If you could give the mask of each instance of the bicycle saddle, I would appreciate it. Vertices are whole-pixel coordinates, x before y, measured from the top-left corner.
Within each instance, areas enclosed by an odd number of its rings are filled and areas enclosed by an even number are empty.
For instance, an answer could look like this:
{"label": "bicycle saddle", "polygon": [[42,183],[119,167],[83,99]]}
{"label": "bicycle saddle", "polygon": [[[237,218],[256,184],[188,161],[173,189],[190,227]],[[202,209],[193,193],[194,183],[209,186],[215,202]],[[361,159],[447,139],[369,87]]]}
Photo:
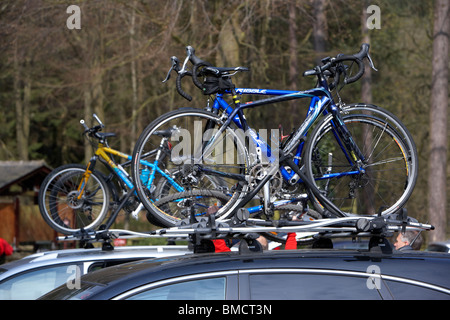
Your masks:
{"label": "bicycle saddle", "polygon": [[103,133],[97,132],[96,134],[99,139],[105,139],[111,137],[115,137],[116,135],[116,133],[111,132],[107,133]]}
{"label": "bicycle saddle", "polygon": [[176,130],[176,128],[171,128],[164,130],[159,130],[152,133],[155,135],[157,135],[162,137],[169,138],[172,136],[172,132]]}

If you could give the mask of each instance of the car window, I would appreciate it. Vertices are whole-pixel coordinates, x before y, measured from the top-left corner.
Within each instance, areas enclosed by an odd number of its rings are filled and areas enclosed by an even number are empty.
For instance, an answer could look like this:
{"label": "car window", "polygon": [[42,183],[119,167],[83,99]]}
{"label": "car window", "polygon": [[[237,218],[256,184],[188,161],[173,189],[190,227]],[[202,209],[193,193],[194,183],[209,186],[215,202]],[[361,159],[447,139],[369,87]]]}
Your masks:
{"label": "car window", "polygon": [[0,283],[0,300],[32,300],[36,299],[44,294],[65,283],[68,281],[71,275],[68,271],[68,265],[59,265],[57,266],[44,268],[42,269],[38,269],[25,273],[19,275]]}
{"label": "car window", "polygon": [[281,274],[268,274],[254,274],[249,276],[250,292],[250,298],[253,300],[301,300],[305,299],[310,300],[337,300],[356,299],[360,300],[369,299],[381,299],[380,295],[377,290],[367,284],[367,277],[345,276],[340,275],[283,273]]}
{"label": "car window", "polygon": [[145,291],[128,298],[128,300],[225,300],[225,291],[226,281],[225,277],[220,277],[218,278],[214,278],[195,280],[187,281],[163,286]]}
{"label": "car window", "polygon": [[105,268],[122,264],[144,259],[145,258],[130,258],[130,259],[110,260],[101,261],[90,264],[87,271],[88,273]]}
{"label": "car window", "polygon": [[439,291],[417,285],[408,284],[395,281],[385,281],[391,292],[395,300],[450,300],[450,295]]}

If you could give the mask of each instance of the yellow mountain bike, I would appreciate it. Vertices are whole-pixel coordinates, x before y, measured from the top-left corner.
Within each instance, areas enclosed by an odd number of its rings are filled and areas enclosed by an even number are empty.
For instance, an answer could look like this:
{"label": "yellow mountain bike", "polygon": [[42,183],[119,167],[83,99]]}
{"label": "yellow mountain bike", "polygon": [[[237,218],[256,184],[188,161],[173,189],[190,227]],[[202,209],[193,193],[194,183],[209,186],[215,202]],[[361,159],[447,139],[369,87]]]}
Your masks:
{"label": "yellow mountain bike", "polygon": [[[75,164],[67,164],[54,169],[46,178],[41,185],[38,197],[40,211],[42,216],[49,226],[58,232],[65,234],[74,234],[78,232],[94,230],[101,226],[106,229],[110,228],[122,210],[136,218],[143,207],[134,189],[134,184],[127,170],[131,162],[132,156],[109,147],[107,139],[115,136],[115,133],[101,132],[104,126],[100,119],[94,114],[96,120],[99,124],[89,128],[82,119],[80,123],[85,127],[84,135],[90,140],[94,150],[94,154],[87,165]],[[194,182],[185,178],[183,172],[166,167],[165,158],[170,152],[171,146],[169,139],[177,128],[173,127],[156,133],[161,139],[158,147],[148,152],[142,159],[146,165],[146,169],[141,172],[141,181],[145,181],[147,187],[146,194],[155,201],[175,191],[188,196],[194,194],[196,188],[211,188],[219,184],[214,177],[207,177],[198,179]],[[206,207],[228,200],[227,196],[220,192],[207,196],[195,197],[195,202],[199,205]],[[107,175],[96,168],[99,161],[107,170]],[[181,209],[174,205],[171,209],[174,215],[181,214],[176,212]],[[118,157],[126,161],[119,164],[114,157]]]}

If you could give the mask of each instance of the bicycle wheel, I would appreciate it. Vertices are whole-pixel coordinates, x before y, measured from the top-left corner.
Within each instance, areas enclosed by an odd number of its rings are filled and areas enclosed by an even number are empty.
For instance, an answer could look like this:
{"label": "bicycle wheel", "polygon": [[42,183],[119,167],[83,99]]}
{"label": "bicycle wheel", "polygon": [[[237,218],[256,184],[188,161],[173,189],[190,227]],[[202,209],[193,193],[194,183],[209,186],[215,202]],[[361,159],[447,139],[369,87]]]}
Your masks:
{"label": "bicycle wheel", "polygon": [[68,164],[57,168],[50,173],[43,182],[39,190],[38,201],[41,215],[50,227],[59,232],[65,234],[72,234],[82,229],[93,229],[99,226],[105,218],[109,209],[109,187],[100,173],[93,171],[88,179],[83,186],[80,198],[79,188],[86,170],[85,166],[74,164]]}
{"label": "bicycle wheel", "polygon": [[[230,201],[230,196],[220,191],[204,189],[196,189],[193,190],[170,194],[170,195],[163,197],[154,202],[154,206],[165,212],[170,212],[173,219],[181,220],[186,219],[193,213],[197,217],[207,216],[212,213],[215,213]],[[159,220],[155,219],[155,215],[147,211],[147,218],[149,222],[157,225],[161,225]]]}
{"label": "bicycle wheel", "polygon": [[[163,176],[157,179],[167,179],[164,187],[159,189],[164,191],[163,197],[178,193],[197,190],[212,190],[217,192],[217,200],[220,204],[220,208],[215,215],[219,219],[224,219],[231,215],[233,208],[246,188],[245,174],[248,166],[247,152],[239,132],[233,127],[228,127],[219,135],[218,130],[222,128],[222,122],[217,115],[203,110],[195,109],[180,109],[166,114],[153,121],[143,132],[137,142],[133,154],[132,173],[137,192],[143,204],[151,216],[150,220],[160,226],[167,227],[173,226],[182,219],[187,217],[185,208],[182,204],[187,202],[178,200],[178,204],[159,206],[155,201],[155,195],[151,191],[151,186],[143,173],[155,170],[154,165],[145,161],[144,155],[158,147],[161,142],[161,136],[167,136],[170,147],[169,153],[164,159],[164,163],[158,163],[158,167],[163,165],[165,173],[172,176],[172,181]],[[196,200],[197,207],[204,200],[204,207],[208,207],[213,201],[210,196],[204,198],[200,195]],[[226,195],[227,202],[223,202]],[[177,173],[174,177],[173,173]]]}
{"label": "bicycle wheel", "polygon": [[[198,212],[197,215],[202,215],[206,212],[204,209],[212,205],[218,204],[220,206],[230,200],[230,196],[225,193],[220,191],[216,191],[211,195],[211,190],[221,190],[221,181],[215,177],[210,175],[206,175],[202,173],[198,173],[197,176],[198,181],[197,185],[202,186],[208,186],[208,189],[193,189],[196,191],[197,195],[188,192],[179,192],[167,178],[161,177],[156,185],[156,187],[153,195],[154,199],[155,205],[165,212],[173,212],[173,215],[179,215],[178,217],[182,219],[186,216],[180,214],[180,210],[185,213],[188,206],[193,205]],[[166,170],[178,185],[183,185],[185,181],[185,174],[180,170],[173,170]],[[154,219],[153,215],[147,212],[146,216],[149,222],[156,225],[160,225],[159,222]],[[206,190],[205,194],[200,193],[201,190]],[[207,201],[202,197],[209,197],[209,201]],[[197,199],[204,199],[198,203]],[[215,199],[213,195],[217,196]]]}
{"label": "bicycle wheel", "polygon": [[[380,108],[372,106],[355,105],[342,117],[354,140],[361,150],[365,158],[363,165],[364,173],[358,173],[356,166],[349,158],[342,145],[334,129],[331,116],[326,118],[314,128],[305,147],[305,169],[307,177],[315,182],[318,189],[339,208],[345,213],[361,215],[372,215],[381,211],[382,216],[393,213],[406,204],[413,190],[417,179],[418,159],[416,147],[408,131],[393,115]],[[318,200],[314,198],[315,206],[319,211],[323,209]]]}

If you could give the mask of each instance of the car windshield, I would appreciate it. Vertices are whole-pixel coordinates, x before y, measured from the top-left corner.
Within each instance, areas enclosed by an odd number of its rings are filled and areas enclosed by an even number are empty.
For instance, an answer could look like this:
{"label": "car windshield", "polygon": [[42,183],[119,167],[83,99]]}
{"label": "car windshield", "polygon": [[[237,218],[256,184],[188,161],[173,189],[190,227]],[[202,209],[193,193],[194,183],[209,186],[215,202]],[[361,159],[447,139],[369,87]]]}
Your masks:
{"label": "car windshield", "polygon": [[31,272],[23,273],[8,279],[0,283],[0,300],[33,300],[61,285],[67,282],[69,278],[68,267],[67,265],[59,265],[59,266],[35,270]]}
{"label": "car windshield", "polygon": [[124,276],[133,271],[135,272],[153,266],[157,266],[177,259],[179,257],[173,256],[175,257],[156,258],[143,260],[119,265],[119,266],[107,268],[87,274],[82,277],[80,282],[68,287],[67,285],[62,285],[43,297],[43,299],[56,300],[82,300],[88,298],[107,285],[115,280],[120,279]]}

